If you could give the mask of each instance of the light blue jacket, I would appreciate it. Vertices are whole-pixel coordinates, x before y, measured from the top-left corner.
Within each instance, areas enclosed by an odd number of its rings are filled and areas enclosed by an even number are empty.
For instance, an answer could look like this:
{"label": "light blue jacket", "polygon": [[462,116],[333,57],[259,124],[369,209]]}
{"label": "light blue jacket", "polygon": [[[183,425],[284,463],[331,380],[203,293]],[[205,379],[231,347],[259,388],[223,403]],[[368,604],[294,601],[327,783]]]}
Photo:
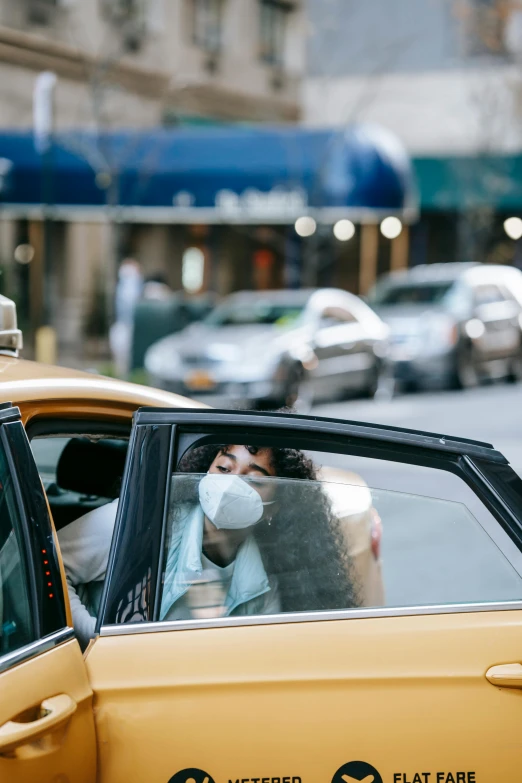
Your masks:
{"label": "light blue jacket", "polygon": [[[65,569],[74,627],[81,644],[85,647],[94,633],[98,609],[107,567],[108,557],[114,527],[118,500],[116,500],[84,515],[58,532],[60,547]],[[201,556],[203,532],[203,512],[199,504],[186,504],[177,509],[171,516],[174,520],[168,536],[168,549],[164,578],[164,588],[160,615],[161,619],[176,619],[175,604],[188,590],[191,584],[202,572]],[[233,575],[226,601],[226,615],[272,614],[280,612],[280,603],[275,579],[270,579],[265,572],[258,547],[251,535],[241,546],[236,557]]]}
{"label": "light blue jacket", "polygon": [[[167,554],[164,575],[163,591],[160,615],[160,620],[175,619],[175,604],[188,590],[192,583],[200,577],[203,570],[201,557],[203,540],[204,518],[203,510],[199,504],[186,504],[175,510],[172,526],[167,541]],[[281,611],[280,602],[275,579],[267,576],[258,546],[251,534],[240,547],[237,554],[231,583],[225,602],[225,615],[273,614]]]}

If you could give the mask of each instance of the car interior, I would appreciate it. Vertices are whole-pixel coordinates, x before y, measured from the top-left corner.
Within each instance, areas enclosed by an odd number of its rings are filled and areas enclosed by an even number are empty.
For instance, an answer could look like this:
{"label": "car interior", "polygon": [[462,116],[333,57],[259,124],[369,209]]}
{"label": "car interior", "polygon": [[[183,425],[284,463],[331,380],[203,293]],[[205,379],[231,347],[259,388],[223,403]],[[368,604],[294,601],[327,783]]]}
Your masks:
{"label": "car interior", "polygon": [[46,435],[38,434],[31,439],[32,450],[44,485],[56,530],[60,530],[78,518],[100,506],[118,498],[124,469],[128,445],[128,438],[117,438],[110,434],[87,432],[70,434],[57,428],[56,432]]}

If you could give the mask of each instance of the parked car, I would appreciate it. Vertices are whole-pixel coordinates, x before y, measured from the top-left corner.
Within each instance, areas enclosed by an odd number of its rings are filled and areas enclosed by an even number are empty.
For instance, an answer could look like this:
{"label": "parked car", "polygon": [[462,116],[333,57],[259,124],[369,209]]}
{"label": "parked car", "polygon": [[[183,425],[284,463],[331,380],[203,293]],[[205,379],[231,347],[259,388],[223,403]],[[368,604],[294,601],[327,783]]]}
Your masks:
{"label": "parked car", "polygon": [[215,404],[233,399],[248,405],[275,407],[294,403],[304,388],[308,397],[331,396],[347,392],[373,395],[377,389],[384,365],[388,330],[379,317],[359,298],[342,290],[332,289],[285,290],[257,292],[245,291],[230,295],[204,320],[158,342],[150,348],[145,357],[145,365],[153,385],[174,392],[194,395]]}
{"label": "parked car", "polygon": [[215,304],[215,298],[210,295],[204,295],[189,297],[183,294],[174,293],[170,296],[162,299],[145,298],[139,301],[135,309],[131,350],[130,369],[135,371],[143,368],[145,353],[149,347],[163,337],[180,331],[191,323],[202,319],[211,311]]}
{"label": "parked car", "polygon": [[460,388],[473,386],[484,378],[505,378],[513,382],[522,378],[522,271],[508,266],[458,263],[440,263],[420,266],[383,276],[368,297],[368,302],[390,327],[390,359],[393,363],[397,380],[409,387],[438,386]]}

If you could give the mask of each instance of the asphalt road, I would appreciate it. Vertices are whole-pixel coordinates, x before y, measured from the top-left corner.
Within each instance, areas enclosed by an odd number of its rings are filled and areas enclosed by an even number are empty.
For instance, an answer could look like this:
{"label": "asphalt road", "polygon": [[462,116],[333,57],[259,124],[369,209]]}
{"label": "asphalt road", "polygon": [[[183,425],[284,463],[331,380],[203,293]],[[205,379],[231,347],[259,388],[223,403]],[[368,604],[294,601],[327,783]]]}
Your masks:
{"label": "asphalt road", "polygon": [[[325,464],[357,471],[372,489],[373,501],[383,521],[383,572],[388,605],[511,600],[522,598],[522,579],[507,561],[502,551],[516,561],[518,570],[522,575],[522,564],[520,555],[473,493],[455,476],[430,469],[372,460],[319,455],[315,456]],[[522,385],[512,386],[498,384],[462,392],[445,392],[405,395],[387,402],[359,401],[334,402],[315,406],[312,413],[358,421],[379,423],[481,440],[491,443],[506,455],[516,471],[522,476]]]}
{"label": "asphalt road", "polygon": [[389,402],[359,401],[336,402],[314,406],[313,413],[319,415],[332,416],[361,421],[373,422],[487,441],[504,453],[518,473],[522,476],[522,385],[495,384],[461,392],[443,392],[402,395]]}

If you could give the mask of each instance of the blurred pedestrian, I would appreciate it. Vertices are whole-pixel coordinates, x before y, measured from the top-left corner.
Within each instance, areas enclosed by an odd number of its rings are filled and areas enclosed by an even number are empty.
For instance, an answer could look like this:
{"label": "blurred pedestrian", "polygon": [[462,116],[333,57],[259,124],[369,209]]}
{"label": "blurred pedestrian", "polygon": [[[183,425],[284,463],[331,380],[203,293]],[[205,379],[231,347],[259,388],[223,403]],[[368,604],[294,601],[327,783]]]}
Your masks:
{"label": "blurred pedestrian", "polygon": [[135,309],[143,290],[143,277],[139,263],[133,257],[127,257],[121,262],[118,274],[115,296],[115,321],[110,330],[109,338],[111,350],[113,355],[116,373],[117,377],[127,377],[130,367],[130,353]]}

